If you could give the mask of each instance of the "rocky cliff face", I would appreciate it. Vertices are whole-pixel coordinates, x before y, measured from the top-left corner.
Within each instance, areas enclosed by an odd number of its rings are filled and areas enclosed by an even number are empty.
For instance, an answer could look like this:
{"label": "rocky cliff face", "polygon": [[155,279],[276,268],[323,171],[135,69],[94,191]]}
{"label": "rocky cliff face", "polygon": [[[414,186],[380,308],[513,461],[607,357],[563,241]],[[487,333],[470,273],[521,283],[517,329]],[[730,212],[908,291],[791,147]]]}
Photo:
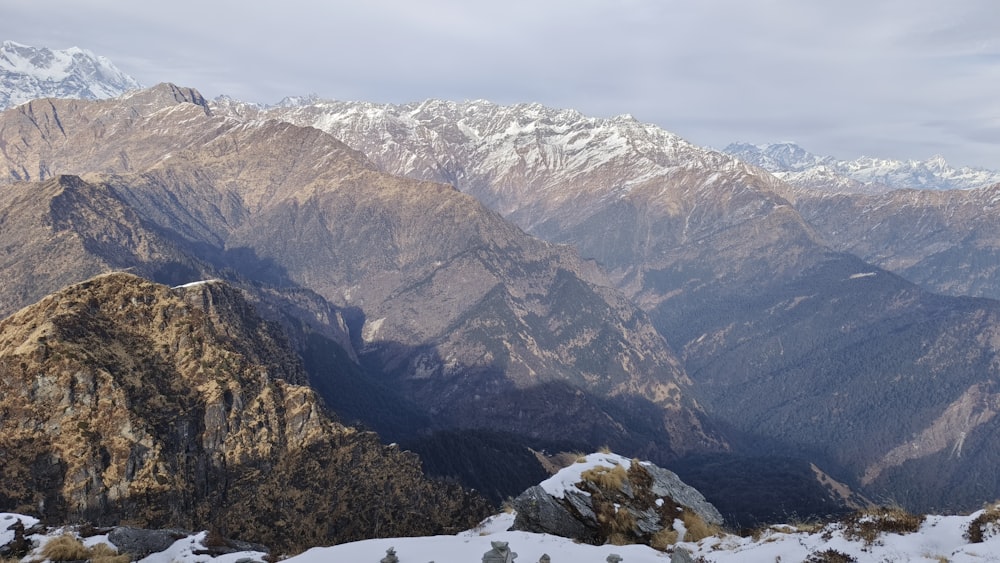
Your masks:
{"label": "rocky cliff face", "polygon": [[126,274],[109,274],[66,288],[0,322],[0,467],[5,477],[0,488],[0,506],[37,515],[54,522],[84,520],[99,525],[125,523],[153,527],[213,528],[285,550],[381,535],[427,534],[469,526],[482,516],[486,503],[456,488],[426,481],[415,456],[380,444],[375,436],[346,427],[331,419],[305,382],[306,374],[279,331],[259,318],[237,290],[217,281],[172,289]]}
{"label": "rocky cliff face", "polygon": [[271,287],[311,290],[337,307],[354,312],[355,347],[398,393],[417,403],[442,427],[483,427],[552,439],[572,435],[657,457],[725,446],[719,436],[705,427],[700,409],[685,393],[690,384],[676,358],[642,312],[611,288],[598,268],[579,259],[574,250],[534,240],[468,196],[444,184],[406,180],[379,172],[365,157],[322,132],[275,121],[252,121],[214,115],[195,92],[166,85],[106,102],[40,101],[0,115],[9,148],[3,160],[12,178],[103,172],[112,176],[86,177],[137,215],[151,229],[224,277],[236,277]]}

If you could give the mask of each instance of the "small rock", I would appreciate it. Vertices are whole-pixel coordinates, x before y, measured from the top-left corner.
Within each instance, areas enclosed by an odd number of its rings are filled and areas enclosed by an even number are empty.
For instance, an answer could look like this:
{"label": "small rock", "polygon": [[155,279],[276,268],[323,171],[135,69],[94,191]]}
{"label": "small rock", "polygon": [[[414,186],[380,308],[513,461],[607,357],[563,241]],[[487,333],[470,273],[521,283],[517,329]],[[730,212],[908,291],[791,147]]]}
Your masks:
{"label": "small rock", "polygon": [[151,554],[161,552],[167,549],[177,540],[188,536],[191,532],[175,529],[149,530],[127,527],[116,527],[108,535],[108,541],[114,545],[120,553],[129,553],[136,559],[141,559]]}
{"label": "small rock", "polygon": [[695,563],[691,553],[686,549],[682,547],[675,547],[669,563]]}
{"label": "small rock", "polygon": [[483,563],[512,563],[517,556],[517,553],[511,551],[508,545],[508,542],[496,541],[492,541],[491,544],[492,549],[484,554],[482,559]]}
{"label": "small rock", "polygon": [[399,563],[398,555],[397,557],[394,547],[391,547],[386,550],[386,556],[381,559],[379,563]]}

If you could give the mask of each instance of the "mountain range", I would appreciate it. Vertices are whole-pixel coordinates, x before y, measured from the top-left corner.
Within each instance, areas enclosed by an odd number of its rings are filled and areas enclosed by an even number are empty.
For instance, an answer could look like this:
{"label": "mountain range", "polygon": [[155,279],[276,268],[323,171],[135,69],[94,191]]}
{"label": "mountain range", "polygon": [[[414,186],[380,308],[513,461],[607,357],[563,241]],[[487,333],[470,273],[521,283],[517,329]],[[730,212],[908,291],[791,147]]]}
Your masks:
{"label": "mountain range", "polygon": [[[915,510],[967,510],[999,494],[1000,302],[994,186],[944,191],[885,189],[855,178],[849,190],[795,184],[765,167],[837,164],[789,146],[736,156],[700,147],[629,116],[595,118],[539,105],[431,100],[401,106],[303,98],[268,107],[223,98],[208,102],[195,89],[165,84],[103,100],[37,98],[0,113],[0,313],[15,336],[0,353],[43,358],[37,364],[16,360],[26,385],[32,376],[61,373],[45,349],[68,346],[70,337],[99,348],[130,316],[109,317],[100,327],[88,322],[116,292],[106,291],[39,344],[34,330],[51,322],[43,312],[124,269],[149,281],[153,296],[135,299],[156,309],[179,292],[197,294],[220,283],[241,313],[213,330],[229,352],[212,352],[198,365],[177,364],[176,341],[152,342],[138,373],[153,365],[195,380],[233,350],[266,367],[275,357],[297,370],[289,384],[308,384],[339,423],[374,429],[423,455],[429,468],[467,483],[499,468],[524,468],[523,478],[485,492],[495,500],[537,481],[541,453],[606,446],[677,469],[727,515],[759,505],[739,523],[767,521],[779,505],[783,511],[843,509],[829,474],[876,499],[891,499]],[[83,452],[83,496],[67,488],[60,515],[86,514],[107,464],[102,431]],[[265,326],[282,345],[247,344],[248,326]],[[66,370],[111,370],[129,364],[125,354]],[[184,447],[210,451],[205,431],[185,438]],[[781,494],[801,489],[809,499],[781,506]],[[29,499],[40,483],[3,498]],[[109,278],[122,286],[141,282],[122,273]],[[955,181],[965,173],[927,165]],[[906,174],[885,173],[878,182],[898,181]]]}
{"label": "mountain range", "polygon": [[794,187],[828,193],[862,193],[875,194],[899,189],[944,190],[981,188],[1000,182],[1000,172],[978,168],[953,168],[940,156],[935,156],[925,161],[903,161],[873,157],[862,157],[849,161],[838,160],[832,157],[816,155],[793,143],[778,143],[762,145],[743,143],[732,143],[722,151],[753,165],[761,167]]}
{"label": "mountain range", "polygon": [[[694,383],[693,392],[710,416],[737,431],[757,451],[806,457],[845,472],[874,495],[889,496],[921,508],[954,508],[958,499],[983,485],[965,480],[970,464],[990,464],[965,458],[941,462],[968,435],[988,436],[993,391],[996,351],[989,335],[997,330],[997,302],[944,298],[836,248],[796,209],[789,186],[765,171],[724,154],[694,146],[669,133],[625,116],[612,119],[587,118],[576,112],[526,105],[505,107],[480,101],[462,103],[435,101],[400,106],[314,100],[304,104],[258,109],[222,100],[217,111],[255,119],[270,117],[323,129],[370,157],[382,170],[415,178],[447,181],[489,205],[534,236],[578,248],[582,256],[596,261],[620,290],[647,312],[656,328],[677,351]],[[905,492],[916,479],[924,487],[919,494]],[[886,412],[892,412],[897,425],[881,424]],[[930,467],[939,477],[933,484],[925,478]],[[947,414],[957,410],[967,414],[960,422]]]}
{"label": "mountain range", "polygon": [[[472,198],[446,185],[412,181],[378,172],[364,157],[323,132],[276,121],[247,122],[215,115],[195,91],[165,85],[106,101],[48,100],[26,104],[0,115],[10,174],[40,181],[11,183],[1,221],[6,234],[4,310],[10,313],[77,279],[123,268],[167,284],[219,277],[240,285],[286,326],[304,358],[311,382],[327,402],[349,419],[364,422],[394,440],[412,439],[438,429],[485,429],[545,442],[605,443],[669,460],[687,452],[726,449],[726,441],[705,422],[702,410],[686,393],[691,384],[677,358],[640,309],[605,284],[600,269],[579,259],[571,249],[532,239]],[[299,303],[306,295],[313,299],[297,310],[286,303]]]}

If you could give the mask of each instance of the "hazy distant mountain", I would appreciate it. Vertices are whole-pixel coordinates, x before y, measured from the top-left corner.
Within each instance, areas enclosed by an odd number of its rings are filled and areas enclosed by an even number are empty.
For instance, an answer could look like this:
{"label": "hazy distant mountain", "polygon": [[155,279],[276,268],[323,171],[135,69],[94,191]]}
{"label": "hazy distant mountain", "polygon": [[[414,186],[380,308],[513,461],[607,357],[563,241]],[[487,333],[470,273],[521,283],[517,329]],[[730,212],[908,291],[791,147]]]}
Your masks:
{"label": "hazy distant mountain", "polygon": [[791,185],[791,189],[781,190],[808,222],[834,248],[854,254],[867,261],[894,272],[931,290],[949,295],[1000,298],[1000,223],[996,221],[1000,172],[971,168],[953,169],[940,156],[924,161],[898,161],[864,158],[846,162],[811,154],[791,142],[767,145],[733,144],[724,149],[742,160],[771,172]]}
{"label": "hazy distant mountain", "polygon": [[[229,103],[215,105],[216,111],[258,119],[272,117],[325,129],[366,155],[384,170],[417,178],[446,181],[485,202],[528,231],[550,241],[571,244],[603,266],[624,292],[641,305],[681,357],[695,384],[692,389],[708,412],[740,432],[760,452],[795,454],[843,469],[875,496],[887,495],[917,507],[977,504],[984,488],[1000,495],[1000,479],[969,481],[1000,457],[1000,443],[989,437],[996,390],[990,384],[997,352],[981,335],[1000,332],[1000,303],[941,298],[856,257],[831,249],[783,195],[795,192],[771,174],[722,153],[702,149],[656,127],[629,118],[599,119],[532,104],[501,106],[481,101],[459,103],[430,100],[401,106],[329,101],[266,109]],[[969,424],[957,423],[954,412],[967,413]],[[963,449],[975,435],[975,454]]]}
{"label": "hazy distant mountain", "polygon": [[4,41],[0,46],[0,109],[5,109],[35,99],[48,97],[90,99],[110,98],[140,87],[137,81],[120,70],[107,58],[98,56],[87,50],[74,47],[64,50],[31,47],[11,41]]}
{"label": "hazy distant mountain", "polygon": [[902,161],[870,157],[863,157],[849,161],[841,161],[829,156],[819,156],[811,153],[793,143],[781,143],[761,145],[735,143],[727,146],[723,151],[744,161],[767,170],[795,187],[829,193],[879,193],[895,189],[924,189],[941,190],[977,188],[1000,182],[1000,171],[964,167],[954,169],[939,155],[924,161]]}

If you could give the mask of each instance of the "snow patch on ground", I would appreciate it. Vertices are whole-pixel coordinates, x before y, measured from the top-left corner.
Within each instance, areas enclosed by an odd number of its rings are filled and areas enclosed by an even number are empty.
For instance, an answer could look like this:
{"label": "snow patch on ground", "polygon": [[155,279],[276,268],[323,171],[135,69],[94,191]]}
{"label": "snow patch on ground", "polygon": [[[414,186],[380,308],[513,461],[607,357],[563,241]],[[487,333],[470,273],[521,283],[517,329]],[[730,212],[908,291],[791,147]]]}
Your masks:
{"label": "snow patch on ground", "polygon": [[40,521],[36,518],[13,513],[0,512],[0,546],[5,545],[14,540],[14,531],[9,528],[15,524],[19,519],[26,529],[32,527]]}
{"label": "snow patch on ground", "polygon": [[590,495],[574,486],[583,480],[582,473],[588,470],[600,466],[611,468],[621,464],[627,471],[631,465],[631,460],[612,453],[593,453],[582,458],[568,467],[564,468],[548,479],[539,484],[549,495],[563,500],[566,491],[571,491],[587,495]]}
{"label": "snow patch on ground", "polygon": [[[713,536],[698,542],[681,542],[676,547],[687,551],[697,560],[720,563],[754,561],[803,561],[813,555],[833,550],[862,562],[905,561],[935,563],[945,560],[955,563],[972,562],[1000,562],[1000,535],[988,535],[983,543],[969,543],[965,536],[970,524],[982,511],[964,516],[928,516],[917,532],[910,534],[882,534],[869,546],[861,540],[845,538],[843,523],[832,523],[817,531],[801,532],[790,526],[773,526],[754,538],[731,535]],[[402,562],[468,563],[481,560],[493,541],[505,541],[518,556],[518,560],[531,563],[547,553],[554,562],[604,562],[612,552],[623,557],[623,563],[667,563],[672,555],[644,546],[593,546],[546,534],[509,531],[516,515],[509,513],[501,513],[486,520],[473,529],[451,536],[372,539],[327,547],[317,547],[285,560],[290,563],[324,563],[344,561],[377,562],[393,547]],[[236,563],[240,561],[263,561],[264,553],[252,551],[233,553],[213,558],[196,552],[204,550],[205,531],[178,540],[165,551],[145,557],[140,563]],[[35,518],[9,513],[0,513],[0,546],[13,540],[13,531],[5,529],[19,518],[28,529],[39,521]],[[630,460],[609,454],[593,454],[578,466],[613,465],[613,460],[623,465]],[[63,528],[57,528],[44,535],[33,535],[28,538],[39,546],[65,532]],[[85,540],[86,544],[107,543],[107,536],[95,536]],[[39,559],[37,549],[22,561]],[[682,529],[682,522],[674,525]]]}
{"label": "snow patch on ground", "polygon": [[165,551],[149,555],[138,563],[236,563],[241,560],[263,561],[265,553],[254,551],[237,552],[223,555],[214,558],[208,555],[194,553],[204,549],[203,543],[208,533],[204,531],[178,540]]}

